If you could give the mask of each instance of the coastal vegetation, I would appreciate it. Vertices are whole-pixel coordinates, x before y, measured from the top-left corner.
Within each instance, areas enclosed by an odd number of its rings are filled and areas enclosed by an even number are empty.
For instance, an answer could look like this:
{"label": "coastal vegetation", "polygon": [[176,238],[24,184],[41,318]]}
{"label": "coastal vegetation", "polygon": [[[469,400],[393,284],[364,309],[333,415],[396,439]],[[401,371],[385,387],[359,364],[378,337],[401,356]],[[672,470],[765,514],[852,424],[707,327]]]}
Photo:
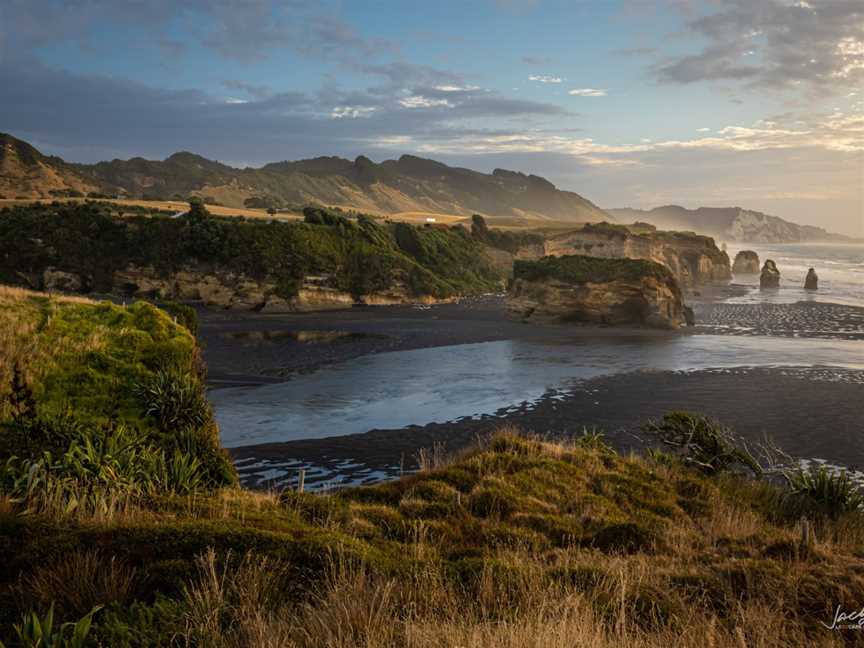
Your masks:
{"label": "coastal vegetation", "polygon": [[667,267],[653,261],[640,259],[612,258],[604,258],[581,255],[568,255],[566,256],[549,256],[536,260],[518,260],[514,262],[514,278],[532,282],[555,279],[569,283],[607,283],[620,280],[631,281],[651,277],[661,280],[675,280]]}
{"label": "coastal vegetation", "polygon": [[593,429],[558,442],[504,428],[455,454],[423,453],[420,471],[389,483],[320,493],[247,491],[236,485],[201,390],[201,369],[194,338],[183,324],[150,303],[123,306],[5,288],[0,293],[0,365],[2,369],[0,455],[0,640],[7,646],[264,646],[331,647],[553,646],[842,645],[852,631],[828,630],[837,609],[852,610],[864,599],[864,522],[856,489],[843,477],[817,471],[778,471],[738,441],[730,430],[704,417],[677,412],[645,427],[661,448],[642,456],[618,454]]}
{"label": "coastal vegetation", "polygon": [[352,217],[325,208],[306,208],[304,222],[287,222],[210,216],[201,201],[195,201],[186,215],[175,218],[138,212],[118,214],[109,203],[30,205],[0,210],[0,238],[4,243],[0,256],[0,282],[40,287],[46,269],[74,274],[85,292],[107,293],[118,288],[114,283],[114,273],[132,266],[153,268],[159,276],[168,277],[191,266],[221,270],[275,283],[277,295],[286,299],[296,296],[306,275],[331,275],[337,288],[356,296],[388,289],[397,283],[404,284],[411,295],[441,298],[491,291],[499,286],[504,276],[486,259],[484,244],[459,227],[441,229],[382,222],[363,215]]}

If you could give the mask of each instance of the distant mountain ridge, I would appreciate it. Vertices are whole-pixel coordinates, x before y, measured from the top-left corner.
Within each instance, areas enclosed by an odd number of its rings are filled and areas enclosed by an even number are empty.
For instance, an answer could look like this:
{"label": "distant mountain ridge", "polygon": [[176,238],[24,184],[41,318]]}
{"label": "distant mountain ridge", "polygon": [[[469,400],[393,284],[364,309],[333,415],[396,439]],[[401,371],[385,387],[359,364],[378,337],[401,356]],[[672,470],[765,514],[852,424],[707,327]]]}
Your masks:
{"label": "distant mountain ridge", "polygon": [[688,230],[714,237],[718,242],[727,241],[759,243],[834,242],[853,241],[850,237],[829,232],[822,228],[792,223],[779,217],[737,207],[687,209],[677,205],[669,205],[646,210],[627,208],[605,210],[622,222],[643,221],[662,229]]}
{"label": "distant mountain ridge", "polygon": [[487,174],[409,155],[377,163],[361,155],[353,161],[337,157],[322,157],[305,160],[276,162],[257,168],[238,169],[189,152],[179,152],[159,162],[138,157],[89,165],[68,163],[59,158],[46,156],[25,142],[6,134],[0,134],[0,193],[9,197],[51,197],[70,191],[168,199],[196,194],[228,206],[241,207],[251,202],[258,206],[296,206],[311,203],[348,207],[364,211],[384,213],[419,212],[466,215],[477,213],[495,217],[563,220],[577,222],[594,222],[612,219],[607,213],[577,193],[557,189],[552,183],[538,176],[500,169]]}

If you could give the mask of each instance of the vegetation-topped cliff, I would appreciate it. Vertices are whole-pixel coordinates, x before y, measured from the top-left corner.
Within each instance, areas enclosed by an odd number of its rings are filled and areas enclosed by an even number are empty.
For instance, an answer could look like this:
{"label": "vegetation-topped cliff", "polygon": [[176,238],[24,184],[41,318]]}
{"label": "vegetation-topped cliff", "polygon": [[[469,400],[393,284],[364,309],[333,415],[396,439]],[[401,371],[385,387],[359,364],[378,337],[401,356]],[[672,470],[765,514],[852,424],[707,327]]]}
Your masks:
{"label": "vegetation-topped cliff", "polygon": [[233,299],[247,309],[279,303],[290,309],[290,301],[305,296],[304,291],[344,295],[349,305],[368,296],[391,296],[394,301],[428,298],[441,299],[493,290],[499,285],[504,275],[490,264],[484,252],[485,246],[462,227],[446,228],[416,227],[402,223],[380,223],[364,216],[350,219],[333,211],[307,209],[306,222],[277,222],[211,217],[200,207],[177,219],[160,215],[117,215],[111,205],[95,203],[76,205],[55,203],[0,210],[0,281],[27,285],[33,288],[70,288],[84,292],[116,292],[146,296],[212,300]]}
{"label": "vegetation-topped cliff", "polygon": [[761,243],[832,242],[852,241],[849,237],[831,233],[819,227],[795,224],[778,217],[738,207],[718,208],[701,207],[693,210],[675,205],[669,205],[648,210],[626,209],[612,209],[607,211],[621,221],[639,220],[648,222],[659,228],[677,230],[689,230],[717,238],[722,241],[731,241]]}
{"label": "vegetation-topped cliff", "polygon": [[93,165],[69,164],[58,158],[44,156],[29,145],[9,135],[0,135],[8,150],[24,148],[29,153],[6,165],[0,164],[0,193],[10,197],[49,197],[63,193],[96,191],[107,194],[168,199],[199,195],[229,206],[296,207],[312,203],[349,208],[376,213],[424,212],[465,215],[476,213],[509,218],[535,218],[588,222],[609,219],[608,215],[591,202],[576,193],[559,190],[548,181],[537,176],[499,169],[487,174],[409,155],[377,164],[362,155],[353,161],[334,157],[268,164],[260,168],[237,169],[188,152],[177,153],[160,162],[136,158],[103,162]]}
{"label": "vegetation-topped cliff", "polygon": [[578,229],[549,234],[544,241],[544,255],[584,255],[607,258],[641,259],[653,261],[669,268],[682,286],[692,286],[731,279],[730,261],[727,254],[719,249],[712,238],[695,234],[691,232],[657,231],[638,223],[630,226],[602,222],[585,225]]}
{"label": "vegetation-topped cliff", "polygon": [[534,261],[517,260],[514,265],[514,276],[508,290],[507,307],[509,312],[524,321],[578,322],[607,325],[649,326],[659,328],[677,328],[686,321],[685,309],[680,288],[671,271],[665,266],[650,260],[603,258],[574,255],[573,256],[547,257]]}

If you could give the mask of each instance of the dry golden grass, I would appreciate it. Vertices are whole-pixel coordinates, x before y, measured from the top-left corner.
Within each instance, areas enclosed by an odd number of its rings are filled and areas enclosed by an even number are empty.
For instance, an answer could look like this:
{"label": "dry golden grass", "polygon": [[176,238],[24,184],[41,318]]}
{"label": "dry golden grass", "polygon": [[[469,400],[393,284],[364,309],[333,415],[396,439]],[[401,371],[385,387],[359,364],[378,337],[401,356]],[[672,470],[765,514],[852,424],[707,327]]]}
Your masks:
{"label": "dry golden grass", "polygon": [[199,577],[187,592],[186,640],[193,644],[227,648],[482,648],[562,648],[571,646],[603,648],[734,647],[838,646],[847,644],[842,636],[813,637],[765,602],[740,601],[726,615],[706,614],[698,605],[684,611],[674,626],[644,618],[645,611],[633,606],[634,597],[651,588],[654,567],[640,558],[619,558],[608,576],[589,593],[547,583],[539,569],[505,585],[488,569],[475,589],[454,586],[443,573],[429,567],[404,580],[374,575],[364,568],[335,561],[325,581],[313,598],[301,603],[279,597],[283,572],[280,566],[248,555],[226,571],[212,551],[199,558]]}
{"label": "dry golden grass", "polygon": [[[166,210],[178,212],[187,210],[190,205],[185,201],[165,201],[157,200],[151,201],[119,199],[99,199],[99,202],[107,202],[120,206],[141,207],[159,210]],[[211,214],[219,216],[241,216],[253,218],[273,218],[265,209],[252,209],[244,207],[231,207],[220,205],[206,205],[207,209]],[[56,199],[5,199],[0,201],[0,207],[31,204],[36,203],[52,203]],[[302,219],[302,214],[286,213],[279,213],[274,218],[286,220],[293,220]],[[56,201],[79,203],[88,200],[81,198],[60,198]]]}
{"label": "dry golden grass", "polygon": [[62,611],[72,615],[83,616],[95,606],[127,602],[136,585],[136,570],[114,556],[106,556],[96,549],[73,552],[54,562],[41,566],[19,582],[18,590],[23,597],[34,605],[45,608],[53,604]]}

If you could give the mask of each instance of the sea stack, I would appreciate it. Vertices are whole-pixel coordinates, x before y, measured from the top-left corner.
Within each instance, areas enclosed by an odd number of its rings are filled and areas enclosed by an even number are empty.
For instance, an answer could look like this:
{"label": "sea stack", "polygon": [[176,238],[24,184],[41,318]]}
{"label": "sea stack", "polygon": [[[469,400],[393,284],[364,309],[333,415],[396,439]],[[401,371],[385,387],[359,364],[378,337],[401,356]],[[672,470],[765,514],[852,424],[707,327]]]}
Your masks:
{"label": "sea stack", "polygon": [[814,268],[810,268],[806,276],[804,286],[805,290],[818,290],[818,277],[816,273]]}
{"label": "sea stack", "polygon": [[525,322],[582,323],[610,326],[645,326],[657,328],[675,329],[693,319],[685,310],[679,285],[671,271],[665,266],[649,260],[598,258],[578,255],[555,257],[548,256],[536,261],[517,260],[514,265],[514,277],[507,294],[507,309],[509,314]]}
{"label": "sea stack", "polygon": [[774,289],[780,287],[780,273],[774,261],[770,259],[767,259],[761,271],[760,280],[760,289]]}
{"label": "sea stack", "polygon": [[754,251],[750,250],[742,250],[736,254],[733,265],[733,274],[738,275],[751,274],[759,274],[760,270],[758,254]]}

